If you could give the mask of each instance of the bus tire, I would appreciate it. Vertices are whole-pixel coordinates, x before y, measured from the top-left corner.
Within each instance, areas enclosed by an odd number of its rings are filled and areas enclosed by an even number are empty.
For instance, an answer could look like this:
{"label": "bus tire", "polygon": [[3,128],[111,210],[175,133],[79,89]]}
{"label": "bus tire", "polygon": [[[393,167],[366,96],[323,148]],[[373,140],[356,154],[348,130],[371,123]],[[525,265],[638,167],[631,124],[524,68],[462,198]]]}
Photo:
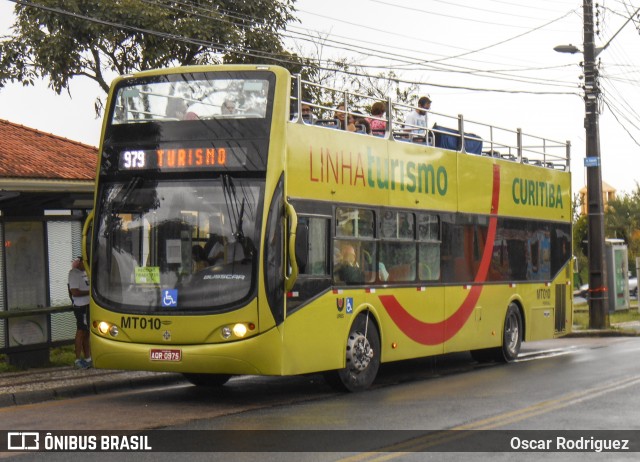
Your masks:
{"label": "bus tire", "polygon": [[231,375],[223,374],[213,374],[191,373],[184,373],[183,376],[190,382],[194,385],[202,387],[220,387],[224,385],[231,377]]}
{"label": "bus tire", "polygon": [[503,326],[502,343],[501,347],[476,350],[470,352],[473,359],[481,363],[490,362],[494,361],[507,363],[516,360],[519,354],[523,336],[523,324],[520,312],[516,304],[511,303],[508,308]]}
{"label": "bus tire", "polygon": [[346,347],[346,367],[335,371],[329,371],[324,374],[327,382],[333,388],[340,391],[358,392],[369,388],[375,379],[380,365],[380,341],[378,329],[371,316],[367,314],[361,314],[355,319],[348,336]]}
{"label": "bus tire", "polygon": [[523,323],[520,311],[515,303],[511,303],[508,308],[504,323],[501,353],[501,362],[511,362],[518,358],[523,337]]}

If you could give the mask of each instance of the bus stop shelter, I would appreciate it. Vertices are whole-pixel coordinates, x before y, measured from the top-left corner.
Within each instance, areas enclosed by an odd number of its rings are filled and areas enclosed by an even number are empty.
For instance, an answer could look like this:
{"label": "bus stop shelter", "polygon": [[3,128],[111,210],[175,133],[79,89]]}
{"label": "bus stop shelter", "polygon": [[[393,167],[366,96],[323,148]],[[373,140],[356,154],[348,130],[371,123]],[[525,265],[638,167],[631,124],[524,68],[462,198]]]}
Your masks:
{"label": "bus stop shelter", "polygon": [[97,160],[97,148],[0,119],[0,238],[4,244],[0,247],[0,353],[6,353],[10,363],[19,367],[47,363],[49,347],[70,342],[75,336],[75,319],[70,309],[67,285],[67,276],[74,256],[81,254],[81,233],[84,220],[92,207]]}

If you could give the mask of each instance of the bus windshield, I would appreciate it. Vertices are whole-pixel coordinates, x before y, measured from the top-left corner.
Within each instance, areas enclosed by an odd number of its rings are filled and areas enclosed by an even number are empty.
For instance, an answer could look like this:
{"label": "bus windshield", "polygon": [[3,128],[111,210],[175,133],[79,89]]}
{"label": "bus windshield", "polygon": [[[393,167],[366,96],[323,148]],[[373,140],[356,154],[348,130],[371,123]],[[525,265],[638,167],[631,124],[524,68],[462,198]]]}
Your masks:
{"label": "bus windshield", "polygon": [[115,104],[110,121],[111,125],[151,122],[209,119],[262,119],[266,118],[270,81],[266,78],[244,78],[237,73],[233,76],[223,73],[221,74],[182,74],[170,75],[160,78],[138,81],[134,85],[125,84],[120,87],[114,97]]}
{"label": "bus windshield", "polygon": [[264,180],[233,179],[226,174],[213,179],[170,180],[133,178],[125,181],[103,184],[95,222],[97,227],[93,270],[102,277],[96,278],[95,294],[103,306],[134,312],[179,311],[222,311],[236,307],[238,303],[245,303],[254,292],[257,256],[256,244],[259,240],[260,218]]}

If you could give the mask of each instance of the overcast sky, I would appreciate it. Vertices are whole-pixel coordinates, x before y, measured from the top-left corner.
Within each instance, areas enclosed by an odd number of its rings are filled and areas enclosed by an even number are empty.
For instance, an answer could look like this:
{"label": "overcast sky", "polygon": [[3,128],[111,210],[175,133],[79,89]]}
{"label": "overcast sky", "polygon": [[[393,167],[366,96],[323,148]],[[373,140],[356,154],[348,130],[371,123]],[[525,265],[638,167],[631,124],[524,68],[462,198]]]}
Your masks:
{"label": "overcast sky", "polygon": [[[584,105],[579,88],[582,54],[562,54],[552,51],[555,45],[572,43],[582,49],[582,1],[556,0],[450,0],[297,0],[299,22],[290,26],[288,42],[292,50],[315,55],[315,47],[308,37],[326,36],[321,58],[345,58],[368,67],[373,74],[391,68],[405,80],[422,82],[420,93],[430,95],[433,100],[432,110],[511,129],[520,128],[527,133],[572,143],[572,166],[574,193],[584,185]],[[603,180],[620,191],[631,192],[640,180],[640,145],[640,116],[640,38],[637,22],[631,21],[600,55],[604,101],[600,122]],[[0,90],[0,118],[97,146],[102,122],[95,119],[93,104],[102,91],[89,80],[77,78],[72,84],[71,95],[58,96],[43,83],[33,88],[14,84]],[[597,47],[606,44],[640,5],[640,0],[599,0]],[[0,36],[10,32],[14,2],[0,0]]]}

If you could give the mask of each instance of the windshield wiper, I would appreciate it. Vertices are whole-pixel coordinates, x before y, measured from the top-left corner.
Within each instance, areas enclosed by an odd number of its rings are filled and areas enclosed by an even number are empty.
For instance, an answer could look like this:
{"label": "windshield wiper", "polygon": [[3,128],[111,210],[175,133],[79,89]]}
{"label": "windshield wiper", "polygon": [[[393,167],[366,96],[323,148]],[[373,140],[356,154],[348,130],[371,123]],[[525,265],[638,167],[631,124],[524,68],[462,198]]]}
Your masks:
{"label": "windshield wiper", "polygon": [[109,237],[113,231],[119,228],[121,220],[113,216],[113,213],[116,206],[120,209],[126,202],[126,201],[133,191],[139,187],[143,181],[142,177],[137,176],[132,178],[116,195],[113,200],[110,200],[107,205],[105,215],[106,224],[104,234],[105,237]]}
{"label": "windshield wiper", "polygon": [[244,261],[251,260],[255,252],[255,247],[250,239],[245,236],[243,228],[243,222],[245,211],[246,197],[244,193],[241,201],[238,200],[235,185],[232,179],[228,174],[222,175],[224,197],[227,208],[227,212],[230,218],[230,222],[232,234],[236,241],[241,244],[244,254]]}

